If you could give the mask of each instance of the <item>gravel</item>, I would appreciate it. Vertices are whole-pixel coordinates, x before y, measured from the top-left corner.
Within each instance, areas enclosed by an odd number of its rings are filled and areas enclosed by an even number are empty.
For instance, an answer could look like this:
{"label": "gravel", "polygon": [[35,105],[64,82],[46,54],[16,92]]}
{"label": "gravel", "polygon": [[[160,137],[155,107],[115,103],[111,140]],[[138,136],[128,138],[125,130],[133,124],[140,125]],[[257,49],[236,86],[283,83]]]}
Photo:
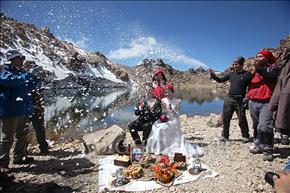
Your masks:
{"label": "gravel", "polygon": [[[284,146],[278,143],[275,144],[275,158],[273,162],[264,162],[261,155],[253,155],[249,153],[249,147],[252,143],[243,144],[241,141],[241,136],[236,115],[231,122],[230,133],[230,142],[218,142],[223,127],[209,127],[206,123],[213,117],[218,115],[212,114],[208,116],[200,116],[188,117],[182,114],[181,118],[183,127],[182,128],[185,138],[192,142],[200,144],[204,148],[205,154],[201,159],[201,161],[220,174],[217,177],[205,179],[184,184],[148,191],[153,193],[176,192],[224,193],[250,193],[273,192],[273,188],[264,181],[264,176],[267,171],[272,171],[276,172],[281,170],[284,164],[288,161],[289,151],[289,146]],[[39,156],[36,146],[29,146],[29,151],[36,160],[34,164],[30,166],[23,165],[23,166],[10,165],[11,169],[10,174],[15,175],[16,179],[14,183],[4,190],[4,192],[19,193],[54,192],[71,193],[75,192],[94,193],[98,192],[98,160],[104,157],[93,154],[84,154],[85,150],[81,140],[75,139],[70,139],[62,142],[56,142],[51,149],[51,153],[47,156]],[[248,114],[247,114],[250,128],[252,124]],[[128,143],[131,141],[130,134],[127,134]],[[274,136],[278,139],[278,133]]]}

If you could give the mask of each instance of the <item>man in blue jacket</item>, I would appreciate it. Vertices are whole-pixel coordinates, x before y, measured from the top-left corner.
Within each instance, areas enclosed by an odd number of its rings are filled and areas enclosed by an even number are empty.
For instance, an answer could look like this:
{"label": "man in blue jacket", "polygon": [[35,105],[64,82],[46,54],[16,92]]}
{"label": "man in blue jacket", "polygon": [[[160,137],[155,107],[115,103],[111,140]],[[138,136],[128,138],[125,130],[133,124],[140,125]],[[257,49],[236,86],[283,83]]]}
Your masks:
{"label": "man in blue jacket", "polygon": [[29,164],[35,160],[31,157],[27,157],[27,131],[26,126],[28,119],[28,117],[32,115],[32,104],[30,84],[31,74],[23,71],[25,57],[17,50],[11,50],[6,53],[6,57],[10,64],[5,64],[2,69],[0,75],[0,95],[3,97],[0,97],[0,119],[2,123],[2,127],[0,129],[0,169],[6,172],[9,168],[9,155],[14,139],[14,133],[15,135],[15,145],[13,153],[13,164]]}

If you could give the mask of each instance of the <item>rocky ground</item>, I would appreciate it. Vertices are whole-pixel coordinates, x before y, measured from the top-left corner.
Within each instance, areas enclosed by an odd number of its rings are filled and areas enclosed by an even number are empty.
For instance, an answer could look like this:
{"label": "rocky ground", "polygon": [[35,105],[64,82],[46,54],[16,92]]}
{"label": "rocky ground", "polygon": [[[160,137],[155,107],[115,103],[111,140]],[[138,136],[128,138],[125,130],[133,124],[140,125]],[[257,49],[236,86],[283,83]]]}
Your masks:
{"label": "rocky ground", "polygon": [[[207,122],[217,115],[188,117],[182,114],[181,118],[185,137],[192,142],[200,144],[205,149],[205,154],[202,158],[203,162],[219,173],[219,176],[176,186],[166,187],[146,192],[197,192],[210,193],[214,192],[218,193],[227,192],[239,193],[268,192],[273,192],[272,187],[264,182],[264,176],[267,171],[279,171],[286,162],[290,154],[290,150],[289,146],[283,146],[277,142],[275,145],[275,160],[272,162],[262,162],[262,155],[251,155],[248,150],[251,143],[243,144],[240,139],[240,133],[236,118],[233,118],[231,125],[230,141],[225,143],[218,142],[222,127],[208,127]],[[29,166],[25,165],[19,166],[11,165],[11,169],[10,174],[15,175],[16,179],[14,183],[8,186],[8,188],[0,191],[10,193],[34,193],[38,192],[45,193],[52,193],[56,192],[69,193],[77,192],[88,193],[93,193],[98,192],[98,159],[103,158],[94,154],[84,154],[85,149],[80,139],[72,139],[64,141],[56,142],[51,149],[51,153],[47,156],[39,156],[36,146],[30,146],[29,150],[36,161],[33,165]],[[131,137],[128,132],[127,137]]]}

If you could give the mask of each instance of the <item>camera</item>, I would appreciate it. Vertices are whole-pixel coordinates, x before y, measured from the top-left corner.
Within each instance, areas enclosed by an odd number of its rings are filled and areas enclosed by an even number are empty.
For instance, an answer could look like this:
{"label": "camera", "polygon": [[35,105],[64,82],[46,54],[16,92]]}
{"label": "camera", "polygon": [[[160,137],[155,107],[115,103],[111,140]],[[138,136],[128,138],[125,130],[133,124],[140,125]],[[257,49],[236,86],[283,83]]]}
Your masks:
{"label": "camera", "polygon": [[265,174],[265,178],[264,178],[266,182],[272,186],[273,188],[274,186],[274,182],[273,177],[276,175],[279,179],[280,176],[277,174],[272,172],[268,172]]}

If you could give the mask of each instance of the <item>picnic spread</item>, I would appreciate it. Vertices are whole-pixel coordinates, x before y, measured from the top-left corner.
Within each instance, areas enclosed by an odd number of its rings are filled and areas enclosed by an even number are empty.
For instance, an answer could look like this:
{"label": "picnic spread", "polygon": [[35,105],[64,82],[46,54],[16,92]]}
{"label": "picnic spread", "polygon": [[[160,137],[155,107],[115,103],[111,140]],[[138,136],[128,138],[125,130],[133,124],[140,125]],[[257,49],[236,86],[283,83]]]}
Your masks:
{"label": "picnic spread", "polygon": [[111,155],[99,160],[99,192],[108,191],[143,191],[172,186],[211,177],[216,177],[218,173],[210,169],[207,165],[203,164],[199,157],[188,157],[176,152],[174,156],[149,154],[147,153],[142,154],[139,160],[134,159],[136,155]]}

